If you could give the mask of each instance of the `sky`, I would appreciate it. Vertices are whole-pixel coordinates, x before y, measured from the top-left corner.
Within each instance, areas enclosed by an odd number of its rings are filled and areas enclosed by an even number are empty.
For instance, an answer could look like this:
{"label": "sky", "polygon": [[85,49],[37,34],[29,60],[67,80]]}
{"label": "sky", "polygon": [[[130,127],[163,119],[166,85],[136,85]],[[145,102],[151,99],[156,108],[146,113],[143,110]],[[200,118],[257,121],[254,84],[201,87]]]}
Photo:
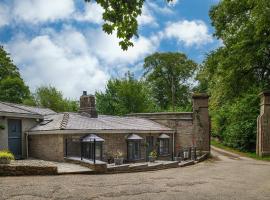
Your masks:
{"label": "sky", "polygon": [[87,3],[81,0],[0,0],[0,44],[4,46],[19,69],[22,77],[33,93],[37,87],[51,85],[62,91],[65,98],[78,99],[84,89],[93,94],[97,91],[104,91],[107,81],[111,78],[123,77],[129,70],[139,79],[143,73],[143,61],[145,57],[156,52],[183,52],[191,59],[198,63],[203,61],[207,53],[219,47],[222,43],[213,37],[214,29],[211,25],[211,21],[208,15],[209,9],[220,0],[177,0],[169,4],[162,0],[147,0],[143,7],[142,15],[138,17],[139,27],[139,37],[133,39],[134,46],[126,51],[122,51],[118,44],[119,41],[115,34],[108,35],[102,31],[102,8],[94,1]]}

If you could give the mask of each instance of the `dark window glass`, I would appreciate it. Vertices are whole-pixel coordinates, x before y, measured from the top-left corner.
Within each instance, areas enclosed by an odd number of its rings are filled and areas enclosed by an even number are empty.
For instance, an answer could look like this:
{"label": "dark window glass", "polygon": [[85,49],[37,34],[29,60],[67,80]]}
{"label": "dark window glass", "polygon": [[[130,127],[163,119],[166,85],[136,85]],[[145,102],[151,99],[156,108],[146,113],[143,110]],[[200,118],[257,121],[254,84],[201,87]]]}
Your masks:
{"label": "dark window glass", "polygon": [[161,155],[165,155],[169,154],[169,139],[160,139],[159,146],[159,154]]}
{"label": "dark window glass", "polygon": [[128,160],[136,160],[140,159],[140,141],[129,141],[128,144]]}
{"label": "dark window glass", "polygon": [[101,142],[97,142],[96,145],[95,151],[94,150],[94,143],[83,143],[83,157],[90,159],[94,159],[94,151],[95,153],[95,156],[96,160],[102,160],[102,144]]}

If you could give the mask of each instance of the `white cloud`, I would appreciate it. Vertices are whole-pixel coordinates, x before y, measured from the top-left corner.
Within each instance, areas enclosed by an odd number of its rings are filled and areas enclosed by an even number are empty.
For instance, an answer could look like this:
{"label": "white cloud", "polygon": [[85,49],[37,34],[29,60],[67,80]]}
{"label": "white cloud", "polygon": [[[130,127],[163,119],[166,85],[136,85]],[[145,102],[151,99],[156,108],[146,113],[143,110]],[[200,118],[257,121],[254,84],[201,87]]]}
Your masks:
{"label": "white cloud", "polygon": [[79,21],[85,21],[97,24],[101,24],[103,22],[102,15],[104,11],[102,7],[98,4],[95,2],[90,2],[85,4],[84,11],[82,14],[81,11],[74,14],[74,18]]}
{"label": "white cloud", "polygon": [[158,25],[155,18],[150,10],[148,5],[146,4],[144,4],[142,10],[142,14],[137,18],[139,26],[149,24],[153,26],[158,26]]}
{"label": "white cloud", "polygon": [[194,45],[198,46],[206,44],[212,42],[213,40],[212,36],[210,34],[207,26],[203,21],[199,20],[191,21],[183,20],[176,22],[170,23],[166,26],[165,31],[161,33],[161,37],[164,38],[176,38],[179,43],[183,43],[186,46],[190,46]]}
{"label": "white cloud", "polygon": [[163,14],[167,15],[169,14],[173,14],[173,10],[168,7],[167,5],[163,6],[164,7],[158,5],[158,4],[153,1],[151,2],[152,1],[148,1],[147,4],[150,8],[151,9],[159,14]]}
{"label": "white cloud", "polygon": [[93,54],[97,55],[101,60],[112,67],[115,65],[124,65],[133,64],[147,55],[154,52],[159,46],[159,41],[154,39],[141,36],[137,39],[133,39],[134,46],[129,48],[127,51],[123,51],[118,44],[119,40],[115,33],[109,36],[100,29],[96,30],[91,30],[86,34],[88,38],[91,49]]}
{"label": "white cloud", "polygon": [[179,3],[179,0],[174,0],[170,2],[169,1],[169,6],[174,6]]}
{"label": "white cloud", "polygon": [[[84,33],[79,32],[70,26],[64,26],[63,30],[59,32],[49,29],[42,31],[41,35],[32,38],[28,38],[22,35],[18,35],[8,43],[6,45],[14,61],[19,68],[24,79],[33,92],[40,85],[50,85],[54,86],[63,92],[66,97],[78,98],[82,90],[88,90],[91,94],[96,90],[104,90],[106,83],[110,76],[122,76],[128,71],[138,72],[140,66],[138,64],[145,56],[157,50],[159,43],[159,38],[156,37],[148,38],[142,36],[138,39],[134,39],[134,47],[129,49],[128,51],[124,51],[119,47],[118,40],[115,34],[111,35],[107,35],[100,29],[92,29]],[[130,69],[130,66],[138,66],[136,70]]]}
{"label": "white cloud", "polygon": [[101,69],[98,59],[89,52],[89,48],[87,45],[85,37],[80,33],[70,28],[67,28],[60,33],[56,33],[49,35],[41,35],[31,39],[24,39],[20,38],[12,41],[7,44],[8,49],[14,61],[20,68],[23,77],[27,84],[31,87],[32,91],[38,86],[51,84],[63,92],[66,97],[78,98],[83,90],[88,90],[91,94],[96,90],[103,90],[106,83],[109,77],[108,74]]}
{"label": "white cloud", "polygon": [[47,1],[41,0],[15,0],[13,3],[12,10],[13,8],[12,13],[15,20],[22,20],[26,22],[35,23],[47,21],[54,21],[54,20],[67,18],[73,13],[75,9],[73,0],[45,0]]}

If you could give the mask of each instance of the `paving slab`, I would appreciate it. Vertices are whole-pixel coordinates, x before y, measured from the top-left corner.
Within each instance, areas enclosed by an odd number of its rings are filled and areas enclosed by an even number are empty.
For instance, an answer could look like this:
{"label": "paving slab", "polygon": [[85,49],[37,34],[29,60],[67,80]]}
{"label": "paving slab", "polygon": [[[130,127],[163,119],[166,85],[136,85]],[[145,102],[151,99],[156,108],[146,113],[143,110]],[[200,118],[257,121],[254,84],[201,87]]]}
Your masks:
{"label": "paving slab", "polygon": [[55,166],[56,165],[58,170],[58,174],[83,174],[92,173],[93,171],[92,169],[79,165],[71,163],[65,163],[55,162]]}

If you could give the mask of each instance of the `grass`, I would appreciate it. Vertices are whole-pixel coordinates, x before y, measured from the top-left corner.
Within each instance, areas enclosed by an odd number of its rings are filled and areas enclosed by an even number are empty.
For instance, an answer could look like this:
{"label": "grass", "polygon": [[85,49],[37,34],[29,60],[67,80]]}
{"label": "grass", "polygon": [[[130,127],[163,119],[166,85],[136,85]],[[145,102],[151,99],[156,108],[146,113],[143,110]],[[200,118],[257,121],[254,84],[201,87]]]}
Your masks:
{"label": "grass", "polygon": [[1,152],[0,150],[0,159],[13,160],[14,160],[14,155],[10,152],[6,150],[2,150]]}
{"label": "grass", "polygon": [[252,158],[258,160],[270,161],[270,156],[265,157],[261,157],[257,156],[255,152],[243,152],[236,149],[234,149],[230,147],[226,146],[223,144],[215,140],[211,140],[211,145],[213,145],[215,147],[220,148],[233,153],[237,154],[241,156]]}

